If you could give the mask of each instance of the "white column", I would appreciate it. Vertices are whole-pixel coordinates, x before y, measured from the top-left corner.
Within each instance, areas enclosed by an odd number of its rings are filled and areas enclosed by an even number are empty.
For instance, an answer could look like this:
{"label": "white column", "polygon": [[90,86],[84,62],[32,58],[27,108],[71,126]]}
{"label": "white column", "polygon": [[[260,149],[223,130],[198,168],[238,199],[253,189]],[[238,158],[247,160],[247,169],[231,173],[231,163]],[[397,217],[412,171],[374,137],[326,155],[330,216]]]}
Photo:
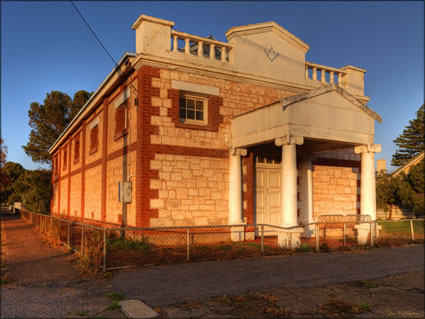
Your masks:
{"label": "white column", "polygon": [[229,181],[229,224],[243,224],[242,211],[242,175],[241,156],[246,156],[248,150],[244,149],[233,149],[230,158]]}
{"label": "white column", "polygon": [[362,215],[371,215],[372,220],[376,220],[376,191],[375,180],[376,182],[375,172],[374,153],[378,153],[381,152],[381,145],[369,144],[365,145],[354,147],[355,154],[361,154],[361,183],[360,206],[360,211]]}
{"label": "white column", "polygon": [[311,157],[304,157],[301,162],[300,182],[301,186],[301,212],[299,220],[301,223],[305,225],[313,222],[313,212],[312,189],[312,162]]}
{"label": "white column", "polygon": [[296,154],[296,144],[300,145],[303,144],[303,137],[285,136],[275,140],[275,144],[282,147],[281,181],[281,227],[291,227],[297,225],[297,177]]}

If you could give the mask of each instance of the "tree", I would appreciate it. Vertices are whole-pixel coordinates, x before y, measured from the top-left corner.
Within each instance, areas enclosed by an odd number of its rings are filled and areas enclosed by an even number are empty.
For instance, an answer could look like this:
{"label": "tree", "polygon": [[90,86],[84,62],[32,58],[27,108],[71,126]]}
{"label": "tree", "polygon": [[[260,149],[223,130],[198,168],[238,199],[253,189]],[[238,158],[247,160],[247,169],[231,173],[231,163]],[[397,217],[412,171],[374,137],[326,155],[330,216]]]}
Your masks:
{"label": "tree", "polygon": [[393,205],[401,204],[401,200],[399,194],[400,183],[402,182],[401,178],[395,177],[397,178],[393,178],[388,174],[381,174],[377,176],[376,183],[376,194],[377,208],[385,211],[389,210],[389,219],[393,218],[392,217],[392,213]]}
{"label": "tree", "polygon": [[7,181],[7,177],[3,172],[3,168],[5,164],[6,160],[7,151],[7,147],[4,143],[4,141],[0,136],[0,203],[4,203],[7,199],[7,195],[5,194],[5,190]]}
{"label": "tree", "polygon": [[42,104],[35,102],[31,103],[28,113],[29,117],[29,124],[32,129],[30,133],[29,143],[23,146],[25,153],[31,157],[34,162],[50,163],[51,159],[48,153],[49,149],[74,117],[89,98],[90,94],[84,90],[80,90],[74,94],[74,101],[65,93],[58,91],[52,91],[47,94]]}
{"label": "tree", "polygon": [[412,208],[415,215],[425,215],[425,199],[424,195],[425,187],[424,174],[425,164],[424,166],[425,160],[423,159],[420,163],[410,168],[409,173],[405,175],[402,182],[399,187],[399,196],[403,203],[403,204],[407,205]]}
{"label": "tree", "polygon": [[84,90],[80,90],[74,94],[73,100],[71,104],[70,114],[69,115],[70,121],[75,117],[80,110],[85,104],[89,99],[93,92],[92,93],[88,93],[88,92]]}
{"label": "tree", "polygon": [[51,188],[52,190],[51,181],[51,170],[39,169],[38,170],[26,171],[20,183],[22,199],[25,208],[33,212],[40,213],[48,213],[50,210]]}
{"label": "tree", "polygon": [[0,137],[0,168],[2,168],[6,161],[7,153],[7,147],[4,143],[4,140]]}
{"label": "tree", "polygon": [[[2,203],[6,202],[13,192],[13,186],[16,181],[25,171],[21,164],[12,162],[6,162],[4,166],[1,169],[2,182],[1,187],[1,193],[0,197]],[[15,200],[18,201],[20,200]]]}
{"label": "tree", "polygon": [[416,118],[409,121],[409,125],[405,127],[402,134],[399,135],[394,141],[398,146],[399,148],[393,155],[391,164],[394,166],[401,166],[416,155],[425,150],[425,144],[424,140],[425,136],[425,131],[424,127],[425,121],[425,104],[423,104],[416,113]]}

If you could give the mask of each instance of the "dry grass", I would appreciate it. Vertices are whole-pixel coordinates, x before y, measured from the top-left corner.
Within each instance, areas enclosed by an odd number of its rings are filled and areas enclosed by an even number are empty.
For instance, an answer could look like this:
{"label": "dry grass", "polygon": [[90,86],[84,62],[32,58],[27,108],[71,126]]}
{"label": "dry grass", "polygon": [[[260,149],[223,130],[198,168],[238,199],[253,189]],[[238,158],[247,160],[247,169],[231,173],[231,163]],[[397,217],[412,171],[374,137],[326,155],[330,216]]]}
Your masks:
{"label": "dry grass", "polygon": [[47,230],[45,233],[46,238],[49,243],[50,244],[54,247],[58,247],[61,246],[60,231],[59,223],[57,221],[53,220],[53,222],[47,226]]}
{"label": "dry grass", "polygon": [[90,229],[85,231],[85,236],[83,248],[83,253],[79,255],[79,259],[77,263],[77,268],[87,275],[92,275],[98,273],[102,266],[103,256],[103,239],[102,232],[94,229]]}

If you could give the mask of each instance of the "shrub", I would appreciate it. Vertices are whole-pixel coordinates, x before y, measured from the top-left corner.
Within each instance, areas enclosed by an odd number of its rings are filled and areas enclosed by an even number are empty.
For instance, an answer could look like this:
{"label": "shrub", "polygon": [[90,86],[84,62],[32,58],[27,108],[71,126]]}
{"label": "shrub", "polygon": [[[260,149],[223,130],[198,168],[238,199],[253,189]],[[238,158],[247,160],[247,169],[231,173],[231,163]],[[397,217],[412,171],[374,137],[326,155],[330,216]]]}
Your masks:
{"label": "shrub", "polygon": [[296,249],[296,252],[309,252],[313,251],[313,248],[308,245],[309,244],[303,243],[302,243],[299,248]]}

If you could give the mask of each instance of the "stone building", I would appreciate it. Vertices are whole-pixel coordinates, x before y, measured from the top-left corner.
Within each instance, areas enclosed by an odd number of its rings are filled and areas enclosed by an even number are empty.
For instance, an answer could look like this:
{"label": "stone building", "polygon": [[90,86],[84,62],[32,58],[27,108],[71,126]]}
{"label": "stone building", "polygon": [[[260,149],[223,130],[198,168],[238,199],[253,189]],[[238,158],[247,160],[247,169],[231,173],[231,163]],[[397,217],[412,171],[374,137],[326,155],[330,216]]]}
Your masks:
{"label": "stone building", "polygon": [[[126,53],[50,149],[53,162],[53,192],[51,212],[56,215],[108,224],[148,227],[263,223],[287,227],[308,224],[325,214],[367,214],[376,217],[374,153],[380,151],[380,145],[374,145],[374,121],[382,122],[380,116],[365,105],[370,100],[364,93],[364,69],[348,65],[339,69],[305,61],[305,56],[309,48],[307,44],[274,22],[270,22],[233,27],[226,32],[228,43],[176,31],[173,22],[141,15],[133,25],[136,36],[136,53]],[[300,233],[302,229],[295,228],[291,231]]]}

